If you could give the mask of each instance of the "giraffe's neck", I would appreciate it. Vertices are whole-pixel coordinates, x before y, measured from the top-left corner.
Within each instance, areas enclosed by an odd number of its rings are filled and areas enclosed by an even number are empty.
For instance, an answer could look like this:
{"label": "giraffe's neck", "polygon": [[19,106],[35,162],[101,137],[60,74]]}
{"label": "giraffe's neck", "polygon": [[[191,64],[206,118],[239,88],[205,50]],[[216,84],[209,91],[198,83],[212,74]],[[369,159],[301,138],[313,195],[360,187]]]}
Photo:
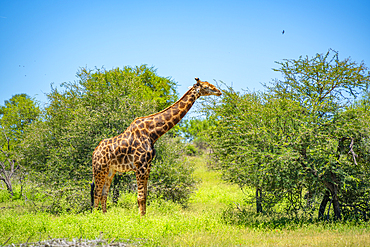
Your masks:
{"label": "giraffe's neck", "polygon": [[175,103],[169,107],[159,112],[146,117],[140,118],[143,120],[148,131],[148,133],[153,142],[154,142],[161,136],[167,132],[183,118],[193,105],[197,98],[199,98],[199,95],[194,87],[192,87]]}

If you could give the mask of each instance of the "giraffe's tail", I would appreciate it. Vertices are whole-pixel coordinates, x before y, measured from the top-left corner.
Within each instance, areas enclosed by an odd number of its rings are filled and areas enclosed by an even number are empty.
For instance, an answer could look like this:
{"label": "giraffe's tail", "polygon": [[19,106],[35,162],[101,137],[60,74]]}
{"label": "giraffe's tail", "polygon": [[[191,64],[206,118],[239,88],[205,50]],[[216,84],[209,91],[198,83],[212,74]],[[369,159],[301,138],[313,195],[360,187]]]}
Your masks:
{"label": "giraffe's tail", "polygon": [[90,192],[91,200],[91,206],[93,210],[94,204],[94,193],[95,185],[94,181],[90,184],[91,188]]}

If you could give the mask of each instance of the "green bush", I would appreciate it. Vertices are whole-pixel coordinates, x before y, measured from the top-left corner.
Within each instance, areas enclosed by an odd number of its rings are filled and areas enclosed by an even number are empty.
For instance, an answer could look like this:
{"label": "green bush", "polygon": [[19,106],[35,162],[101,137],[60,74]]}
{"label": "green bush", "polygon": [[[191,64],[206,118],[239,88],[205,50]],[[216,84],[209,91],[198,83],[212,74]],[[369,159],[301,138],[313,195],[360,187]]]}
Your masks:
{"label": "green bush", "polygon": [[188,143],[185,147],[185,151],[186,155],[191,156],[196,156],[198,153],[197,149],[193,146],[195,145],[189,144]]}
{"label": "green bush", "polygon": [[47,194],[46,194],[44,211],[54,214],[71,213],[79,213],[91,210],[89,188],[90,187],[85,184],[81,184],[79,187],[74,185],[70,186],[65,186],[61,188],[49,190]]}
{"label": "green bush", "polygon": [[152,166],[149,182],[148,191],[149,189],[149,195],[155,198],[159,198],[172,201],[180,204],[186,206],[191,193],[195,190],[196,180],[193,175],[194,169],[193,167],[186,159],[183,152],[184,148],[184,144],[177,137],[176,139],[164,136],[158,141],[157,148],[157,154]]}
{"label": "green bush", "polygon": [[5,190],[0,190],[0,203],[9,201],[11,199],[11,195],[10,194],[7,190],[3,189]]}

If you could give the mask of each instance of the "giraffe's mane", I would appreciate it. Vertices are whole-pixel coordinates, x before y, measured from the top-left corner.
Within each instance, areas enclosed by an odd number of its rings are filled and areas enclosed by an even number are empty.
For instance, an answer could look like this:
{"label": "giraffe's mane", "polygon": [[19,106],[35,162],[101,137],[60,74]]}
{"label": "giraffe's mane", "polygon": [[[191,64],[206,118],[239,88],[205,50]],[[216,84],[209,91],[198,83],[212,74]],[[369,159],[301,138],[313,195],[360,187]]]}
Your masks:
{"label": "giraffe's mane", "polygon": [[176,104],[183,100],[184,97],[192,90],[193,90],[194,86],[192,86],[181,98],[171,105],[164,109],[156,113],[150,114],[151,115],[136,118],[134,121],[137,120],[146,118],[155,116],[164,112],[172,107]]}

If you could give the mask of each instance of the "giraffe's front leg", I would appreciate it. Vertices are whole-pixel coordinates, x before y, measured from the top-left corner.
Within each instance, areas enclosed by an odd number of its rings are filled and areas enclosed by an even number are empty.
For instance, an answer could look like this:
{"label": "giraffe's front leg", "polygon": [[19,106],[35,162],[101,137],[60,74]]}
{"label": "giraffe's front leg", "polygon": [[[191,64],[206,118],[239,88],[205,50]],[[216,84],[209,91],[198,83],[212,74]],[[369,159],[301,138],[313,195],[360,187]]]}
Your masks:
{"label": "giraffe's front leg", "polygon": [[136,174],[138,189],[138,200],[137,198],[139,209],[139,213],[142,217],[143,216],[146,214],[146,206],[147,190],[147,186],[149,175],[149,171],[145,174]]}

